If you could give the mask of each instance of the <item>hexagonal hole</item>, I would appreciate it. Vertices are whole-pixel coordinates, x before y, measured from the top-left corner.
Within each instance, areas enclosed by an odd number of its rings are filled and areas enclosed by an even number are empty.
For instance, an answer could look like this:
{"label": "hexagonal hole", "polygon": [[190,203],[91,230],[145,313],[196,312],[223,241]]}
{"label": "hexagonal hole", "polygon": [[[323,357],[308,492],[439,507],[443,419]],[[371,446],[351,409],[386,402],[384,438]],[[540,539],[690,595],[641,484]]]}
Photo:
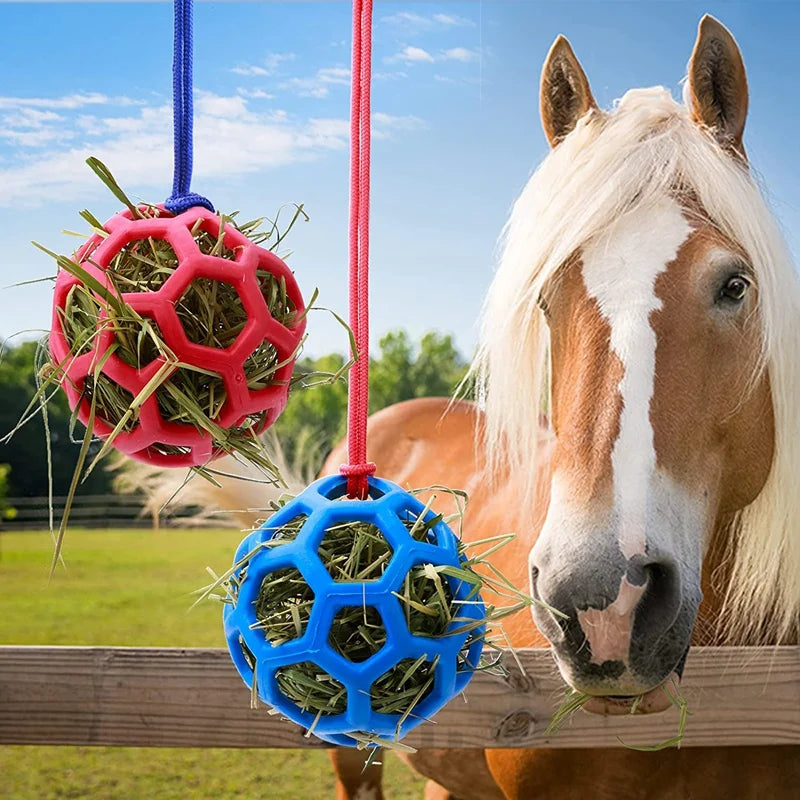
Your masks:
{"label": "hexagonal hole", "polygon": [[357,520],[334,525],[327,529],[318,549],[319,557],[333,579],[338,582],[366,582],[378,580],[384,574],[393,553],[392,548],[379,529],[373,523]]}
{"label": "hexagonal hole", "polygon": [[267,388],[274,383],[274,375],[280,364],[279,354],[273,344],[264,339],[247,358],[242,366],[247,382],[247,386],[252,392]]}
{"label": "hexagonal hole", "polygon": [[444,635],[454,618],[457,618],[459,605],[455,602],[447,577],[439,572],[430,564],[420,564],[411,568],[396,594],[403,607],[409,631],[415,636],[436,637]]}
{"label": "hexagonal hole", "polygon": [[146,448],[147,452],[153,455],[172,457],[181,457],[189,455],[192,451],[190,446],[173,445],[160,442],[154,442]]}
{"label": "hexagonal hole", "polygon": [[194,426],[201,430],[205,428],[197,417],[198,409],[202,411],[206,418],[213,421],[217,419],[227,399],[227,390],[223,378],[218,374],[198,371],[183,366],[176,369],[155,391],[158,407],[164,420]]}
{"label": "hexagonal hole", "polygon": [[[90,375],[85,378],[82,391],[83,397],[90,403],[94,401],[96,418],[100,419],[110,427],[115,428],[128,410],[134,399],[134,395],[128,390],[102,373],[96,376]],[[131,432],[138,424],[138,409],[124,423],[121,430],[125,432]]]}
{"label": "hexagonal hole", "polygon": [[[333,485],[324,496],[330,500],[348,501],[349,499],[347,492],[347,482],[343,481]],[[362,502],[367,501],[376,500],[384,496],[384,492],[372,482],[368,482],[368,495]]]}
{"label": "hexagonal hole", "polygon": [[435,671],[438,657],[431,662],[425,655],[416,660],[408,658],[400,661],[376,680],[372,685],[370,693],[372,710],[376,713],[402,715],[413,714],[413,709],[430,694],[434,687]]}
{"label": "hexagonal hole", "polygon": [[165,239],[149,237],[131,241],[120,248],[111,261],[108,268],[112,281],[120,292],[135,293],[157,291],[175,271],[179,264],[178,256],[170,243]]}
{"label": "hexagonal hole", "polygon": [[263,579],[255,603],[255,614],[258,621],[252,627],[263,631],[266,639],[274,646],[300,638],[306,629],[314,602],[314,593],[297,568],[285,568],[269,573]]}
{"label": "hexagonal hole", "polygon": [[257,269],[256,274],[261,292],[271,316],[284,327],[291,328],[295,324],[297,317],[297,309],[294,303],[287,293],[285,277],[277,276],[265,269]]}
{"label": "hexagonal hole", "polygon": [[59,308],[58,313],[62,328],[72,355],[78,355],[89,351],[94,345],[100,321],[101,305],[88,288],[82,284],[76,284],[68,291],[63,310]]}
{"label": "hexagonal hole", "polygon": [[216,235],[205,228],[210,225],[207,220],[200,218],[195,222],[190,230],[192,236],[199,250],[205,255],[210,255],[220,257],[231,261],[235,260],[235,250],[227,246],[224,241],[224,232],[227,225],[233,225],[233,223],[227,220],[220,224],[219,231]]}
{"label": "hexagonal hole", "polygon": [[302,710],[317,715],[326,716],[344,713],[347,708],[347,694],[344,686],[324,670],[312,662],[307,661],[281,667],[276,670],[275,676],[281,694],[290,700]]}
{"label": "hexagonal hole", "polygon": [[125,363],[136,368],[142,368],[146,366],[162,354],[163,335],[157,323],[149,318],[140,319],[127,317],[118,317],[113,320],[113,330],[118,347],[115,354]]}
{"label": "hexagonal hole", "polygon": [[333,620],[329,634],[329,643],[337,653],[352,662],[360,663],[375,655],[386,643],[387,634],[378,610],[371,606],[349,606],[339,610]]}
{"label": "hexagonal hole", "polygon": [[234,344],[236,338],[243,329],[248,318],[238,293],[234,287],[229,283],[208,278],[198,278],[190,283],[177,303],[175,309],[188,339],[195,344],[216,348],[227,348]]}
{"label": "hexagonal hole", "polygon": [[457,655],[457,672],[467,671],[472,672],[477,669],[482,663],[486,666],[494,666],[499,664],[502,659],[502,653],[498,651],[494,660],[488,658],[484,659],[480,654],[477,659],[470,659],[470,649],[477,639],[485,641],[485,631],[473,630],[468,635],[462,647]]}

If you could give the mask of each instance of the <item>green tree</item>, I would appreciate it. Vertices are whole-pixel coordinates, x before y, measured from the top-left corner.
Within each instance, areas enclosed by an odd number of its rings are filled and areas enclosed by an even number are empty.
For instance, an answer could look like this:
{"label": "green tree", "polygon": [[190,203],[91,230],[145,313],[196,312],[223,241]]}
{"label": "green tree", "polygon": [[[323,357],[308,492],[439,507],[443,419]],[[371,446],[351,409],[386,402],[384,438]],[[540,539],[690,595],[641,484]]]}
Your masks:
{"label": "green tree", "polygon": [[422,338],[418,347],[413,345],[406,332],[401,330],[388,333],[379,342],[380,356],[371,362],[370,395],[370,409],[372,413],[391,404],[414,398],[433,396],[451,396],[466,373],[467,364],[454,345],[450,335],[443,335],[436,332],[428,332]]}
{"label": "green tree", "polygon": [[0,464],[0,524],[5,520],[15,519],[16,513],[16,509],[9,504],[6,499],[8,495],[8,477],[11,467],[7,464]]}
{"label": "green tree", "polygon": [[[10,441],[0,444],[0,461],[9,464],[8,491],[11,496],[46,496],[48,486],[45,431],[40,413],[16,431]],[[35,376],[35,356],[38,345],[34,342],[25,342],[17,346],[3,348],[0,363],[0,439],[15,427],[37,390]],[[66,494],[72,477],[80,446],[71,441],[70,432],[71,415],[65,395],[59,390],[54,393],[47,406],[52,453],[54,491],[56,495]],[[78,487],[80,494],[102,494],[110,491],[110,477],[106,470],[100,468],[93,471],[87,480]],[[82,437],[84,428],[77,422],[74,433],[75,437]]]}
{"label": "green tree", "polygon": [[[381,339],[377,355],[371,360],[370,409],[373,413],[388,405],[417,397],[451,395],[466,372],[466,363],[455,347],[450,336],[432,332],[425,334],[417,345],[402,331],[392,331]],[[292,390],[287,407],[274,428],[290,462],[304,453],[315,467],[346,433],[347,381],[345,376],[336,382]],[[8,491],[11,496],[44,496],[47,492],[47,470],[45,434],[41,416],[37,415],[15,433],[10,442],[0,445],[0,462],[9,464]],[[35,370],[36,342],[27,342],[6,350],[0,363],[0,437],[14,428],[36,391]],[[70,440],[70,411],[63,392],[57,390],[47,404],[52,453],[54,488],[56,494],[66,494],[80,446]],[[302,359],[296,372],[337,374],[345,362],[341,354],[331,354],[315,359]],[[79,494],[101,494],[111,491],[110,476],[104,468],[97,468],[79,488]],[[82,438],[83,426],[76,424],[74,434],[76,438]],[[313,385],[318,379],[311,377],[308,382]]]}
{"label": "green tree", "polygon": [[[454,345],[451,336],[430,332],[423,336],[417,348],[404,330],[388,332],[379,342],[379,354],[370,361],[370,413],[392,404],[417,397],[451,395],[466,373],[467,364]],[[291,462],[298,455],[298,444],[308,436],[314,441],[318,463],[346,433],[347,384],[344,378],[335,383],[292,392],[286,409],[275,425],[275,431]],[[336,373],[345,362],[342,356],[335,354],[314,360],[306,359],[298,364],[298,373],[319,372]]]}
{"label": "green tree", "polygon": [[[307,454],[317,465],[345,433],[348,391],[346,379],[342,378],[332,383],[322,383],[322,378],[310,377],[308,388],[296,388],[292,391],[286,408],[275,424],[274,430],[291,464],[299,455],[298,449],[302,441],[311,440],[314,452]],[[312,374],[317,373],[335,375],[346,362],[341,354],[331,354],[315,359],[302,359],[297,365],[295,374]]]}

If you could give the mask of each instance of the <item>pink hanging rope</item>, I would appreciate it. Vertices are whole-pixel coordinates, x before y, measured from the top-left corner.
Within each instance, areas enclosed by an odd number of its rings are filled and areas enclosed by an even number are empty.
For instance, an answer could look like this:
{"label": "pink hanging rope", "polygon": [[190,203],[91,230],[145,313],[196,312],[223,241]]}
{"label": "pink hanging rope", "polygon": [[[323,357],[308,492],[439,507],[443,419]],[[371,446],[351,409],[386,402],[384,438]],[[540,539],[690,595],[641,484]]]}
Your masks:
{"label": "pink hanging rope", "polygon": [[350,373],[348,412],[348,464],[341,466],[340,472],[348,478],[348,496],[366,499],[368,490],[368,476],[375,473],[375,464],[367,461],[367,446],[366,437],[369,397],[369,303],[368,281],[369,249],[370,159],[370,109],[372,22],[373,0],[354,0],[351,87],[351,125],[349,263],[349,314],[356,350],[352,355],[356,359]]}

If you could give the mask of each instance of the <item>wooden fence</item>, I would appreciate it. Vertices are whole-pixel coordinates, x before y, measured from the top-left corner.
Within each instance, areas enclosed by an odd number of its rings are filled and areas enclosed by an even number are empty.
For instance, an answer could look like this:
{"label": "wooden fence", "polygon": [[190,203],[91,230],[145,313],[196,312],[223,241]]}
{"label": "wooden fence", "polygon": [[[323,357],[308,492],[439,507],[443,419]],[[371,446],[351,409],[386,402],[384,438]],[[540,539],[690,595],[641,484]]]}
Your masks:
{"label": "wooden fence", "polygon": [[[75,495],[70,514],[70,524],[75,527],[101,528],[133,528],[186,525],[185,516],[192,515],[192,509],[181,509],[179,514],[169,514],[158,517],[144,507],[144,498],[137,494],[105,494],[101,495]],[[2,520],[2,530],[42,530],[49,527],[50,503],[48,497],[6,497],[6,504],[14,509],[13,517]],[[192,516],[191,527],[209,526],[220,527],[231,524],[230,518],[222,514],[214,514],[203,520]],[[56,526],[60,521],[64,511],[67,497],[55,496],[52,503],[53,516]]]}
{"label": "wooden fence", "polygon": [[[77,495],[74,499],[70,517],[71,524],[77,527],[149,527],[154,524],[150,515],[142,516],[143,500],[141,496],[131,495],[105,494],[103,495]],[[49,523],[49,499],[45,497],[6,497],[7,504],[15,509],[14,517],[3,522],[3,528],[8,530],[43,529],[47,528]],[[61,520],[67,497],[55,496],[53,500],[53,513],[56,525]]]}
{"label": "wooden fence", "polygon": [[[313,738],[305,738],[299,728],[262,709],[250,710],[248,689],[241,682],[224,650],[127,648],[2,646],[0,650],[0,744],[119,745],[165,747],[240,747],[305,748],[326,746]],[[483,674],[476,675],[463,698],[455,698],[431,723],[421,726],[404,740],[416,747],[602,747],[659,743],[676,735],[678,714],[675,709],[656,715],[605,717],[578,712],[555,737],[543,733],[565,689],[547,649],[517,650],[523,673],[510,655],[505,659],[511,674],[505,680]],[[682,746],[737,745],[800,745],[800,647],[769,647],[761,648],[694,648],[690,654],[681,687],[691,713]]]}

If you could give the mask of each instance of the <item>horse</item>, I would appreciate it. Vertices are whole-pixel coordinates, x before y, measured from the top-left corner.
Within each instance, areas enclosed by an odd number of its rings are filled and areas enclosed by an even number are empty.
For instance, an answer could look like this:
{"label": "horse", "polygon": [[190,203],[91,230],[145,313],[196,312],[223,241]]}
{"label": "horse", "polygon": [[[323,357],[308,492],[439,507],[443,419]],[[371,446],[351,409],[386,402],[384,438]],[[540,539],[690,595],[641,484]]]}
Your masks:
{"label": "horse", "polygon": [[[660,712],[668,702],[661,687],[680,678],[690,645],[795,644],[800,640],[800,428],[800,287],[787,246],[749,168],[743,140],[749,93],[741,52],[729,30],[707,15],[700,21],[681,104],[664,88],[629,90],[610,112],[599,109],[568,39],[558,36],[544,62],[540,91],[541,124],[552,148],[523,189],[505,227],[500,259],[485,301],[478,350],[472,369],[477,401],[424,398],[381,410],[370,419],[367,444],[379,474],[411,488],[440,484],[463,489],[470,495],[463,526],[467,542],[514,530],[515,540],[492,557],[497,568],[543,603],[504,621],[507,636],[514,647],[549,647],[567,686],[593,697],[583,709],[598,714]],[[648,753],[609,745],[606,749],[421,750],[405,759],[428,780],[425,800],[521,800],[531,798],[639,800],[793,797],[800,782],[800,747],[703,747]],[[339,800],[383,800],[380,766],[365,768],[363,752],[332,750]],[[330,455],[321,473],[335,472],[347,456],[342,443]],[[253,489],[240,483],[236,506],[253,506]]]}
{"label": "horse", "polygon": [[[635,696],[639,713],[660,711],[670,702],[660,687],[679,679],[690,644],[797,644],[800,627],[800,434],[800,288],[787,247],[748,167],[742,139],[749,100],[743,57],[730,31],[707,15],[700,22],[681,105],[663,88],[630,90],[610,113],[597,108],[586,76],[567,39],[558,36],[543,65],[540,96],[542,125],[552,149],[525,186],[507,222],[499,265],[485,300],[478,353],[472,368],[478,404],[431,398],[409,401],[378,412],[369,422],[369,451],[381,474],[410,487],[438,484],[464,488],[470,496],[463,527],[468,541],[513,529],[516,540],[493,557],[496,566],[567,619],[534,604],[532,621],[524,611],[504,625],[514,647],[550,646],[566,684],[594,698],[583,708],[596,713],[628,713]],[[521,800],[529,798],[789,798],[800,784],[800,747],[690,748],[650,753],[612,747],[594,750],[421,751],[406,760],[429,779],[426,800]],[[363,771],[363,755],[334,751],[339,800],[382,799],[378,769]],[[330,456],[322,472],[334,472],[347,453],[341,444]]]}

